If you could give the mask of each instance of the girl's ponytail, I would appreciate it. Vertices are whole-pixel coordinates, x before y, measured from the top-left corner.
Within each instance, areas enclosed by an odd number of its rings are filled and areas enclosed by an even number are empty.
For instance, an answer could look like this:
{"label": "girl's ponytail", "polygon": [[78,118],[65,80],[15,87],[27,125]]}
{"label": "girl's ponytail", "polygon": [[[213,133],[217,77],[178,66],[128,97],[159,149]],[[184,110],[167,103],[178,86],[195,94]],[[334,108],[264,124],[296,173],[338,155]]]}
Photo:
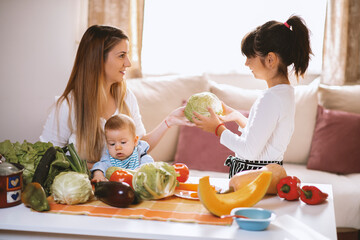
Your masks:
{"label": "girl's ponytail", "polygon": [[307,70],[310,58],[310,54],[313,54],[310,45],[310,40],[309,31],[304,22],[300,17],[296,16],[291,16],[286,22],[289,26],[290,29],[293,33],[291,48],[290,57],[294,65],[295,75],[298,76],[303,76],[306,71]]}

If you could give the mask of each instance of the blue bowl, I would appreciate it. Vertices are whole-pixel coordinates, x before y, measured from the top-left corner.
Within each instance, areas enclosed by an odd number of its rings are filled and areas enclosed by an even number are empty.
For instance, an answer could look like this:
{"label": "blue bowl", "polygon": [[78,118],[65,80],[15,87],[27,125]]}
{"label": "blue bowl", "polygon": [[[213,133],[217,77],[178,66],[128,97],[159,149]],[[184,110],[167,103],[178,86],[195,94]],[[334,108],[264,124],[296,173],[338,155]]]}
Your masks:
{"label": "blue bowl", "polygon": [[238,218],[234,217],[238,225],[241,229],[253,231],[260,231],[264,230],[269,226],[270,222],[274,220],[276,216],[276,214],[272,211],[260,208],[235,208],[231,211],[231,215],[239,215],[247,217],[248,218]]}

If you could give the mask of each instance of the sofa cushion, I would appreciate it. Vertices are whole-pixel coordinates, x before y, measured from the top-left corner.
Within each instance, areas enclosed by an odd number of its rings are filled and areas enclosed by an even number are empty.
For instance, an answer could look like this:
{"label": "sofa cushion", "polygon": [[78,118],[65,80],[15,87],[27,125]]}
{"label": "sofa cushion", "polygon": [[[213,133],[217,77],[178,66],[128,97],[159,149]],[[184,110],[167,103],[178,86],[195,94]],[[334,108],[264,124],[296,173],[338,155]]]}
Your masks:
{"label": "sofa cushion", "polygon": [[319,105],[316,125],[312,141],[312,144],[310,154],[307,165],[308,169],[319,170],[341,174],[360,173],[360,114],[350,113],[343,111],[326,109]]}
{"label": "sofa cushion", "polygon": [[[133,79],[127,80],[127,85],[134,93],[137,99],[142,117],[143,122],[147,132],[151,131],[163,121],[165,117],[175,109],[179,107],[192,95],[199,92],[209,91],[208,81],[202,76],[167,76],[165,77],[153,77],[138,79]],[[171,127],[158,144],[150,153],[155,161],[173,161],[176,149],[179,127]]]}
{"label": "sofa cushion", "polygon": [[[293,135],[284,156],[284,162],[303,164],[306,164],[310,151],[312,137],[315,125],[318,101],[317,92],[320,79],[317,79],[308,85],[301,85],[295,86],[295,99],[296,103],[295,120],[295,127]],[[226,104],[236,109],[240,109],[249,110],[262,90],[250,89],[245,89],[225,84],[219,84],[214,82],[210,82],[210,91],[216,95]]]}
{"label": "sofa cushion", "polygon": [[210,91],[216,95],[217,97],[227,105],[235,109],[241,109],[249,111],[255,101],[260,95],[263,90],[255,89],[248,89],[244,88],[236,87],[232,85],[224,84],[217,83],[213,81],[209,81],[210,85]]}
{"label": "sofa cushion", "polygon": [[217,83],[231,85],[237,87],[248,89],[267,89],[267,85],[266,81],[260,79],[256,79],[253,75],[235,73],[221,74],[205,73],[204,76],[210,81],[216,82]]}
{"label": "sofa cushion", "polygon": [[319,103],[327,109],[334,109],[339,110],[356,113],[360,113],[360,85],[346,86],[331,86],[320,84],[319,89]]}
{"label": "sofa cushion", "polygon": [[[190,169],[202,170],[207,171],[214,171],[228,173],[229,171],[229,167],[223,165],[225,161],[229,155],[234,155],[234,153],[226,147],[220,143],[219,137],[212,133],[206,132],[196,127],[181,126],[180,129],[179,137],[176,154],[175,155],[175,163],[183,163],[187,165]],[[234,122],[228,122],[224,124],[228,129],[241,135],[241,133],[237,131],[238,125]],[[248,111],[241,111],[247,118],[248,115]]]}
{"label": "sofa cushion", "polygon": [[282,161],[289,163],[306,164],[309,156],[311,145],[311,141],[313,133],[315,127],[317,110],[318,102],[318,87],[320,82],[320,78],[316,79],[308,85],[301,85],[295,86],[295,102],[296,106],[295,117],[295,126],[293,134],[284,156],[284,160]]}

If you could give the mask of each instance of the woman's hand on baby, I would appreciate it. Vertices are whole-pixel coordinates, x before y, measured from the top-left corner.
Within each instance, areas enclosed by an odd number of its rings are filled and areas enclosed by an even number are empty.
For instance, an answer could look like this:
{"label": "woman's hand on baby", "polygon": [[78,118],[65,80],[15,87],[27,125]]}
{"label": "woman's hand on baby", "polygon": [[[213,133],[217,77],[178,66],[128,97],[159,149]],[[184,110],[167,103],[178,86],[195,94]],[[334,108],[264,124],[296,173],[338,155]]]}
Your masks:
{"label": "woman's hand on baby", "polygon": [[166,120],[168,127],[180,125],[195,126],[195,124],[190,122],[185,116],[184,111],[185,110],[185,106],[183,106],[176,109],[168,115],[168,116]]}
{"label": "woman's hand on baby", "polygon": [[193,112],[194,116],[193,117],[193,121],[196,125],[198,127],[207,132],[209,132],[214,133],[218,125],[222,123],[219,118],[218,115],[217,116],[212,108],[208,108],[210,115],[209,117],[204,116],[196,112]]}

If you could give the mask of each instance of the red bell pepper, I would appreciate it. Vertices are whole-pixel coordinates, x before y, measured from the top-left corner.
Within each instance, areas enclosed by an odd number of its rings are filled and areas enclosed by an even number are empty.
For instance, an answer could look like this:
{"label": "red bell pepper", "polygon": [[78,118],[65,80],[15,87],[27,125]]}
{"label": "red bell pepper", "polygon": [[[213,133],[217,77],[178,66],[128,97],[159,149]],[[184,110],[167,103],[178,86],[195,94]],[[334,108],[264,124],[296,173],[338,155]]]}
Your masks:
{"label": "red bell pepper", "polygon": [[316,187],[314,186],[303,186],[302,189],[300,199],[307,204],[314,205],[319,204],[323,202],[327,199],[328,195],[328,194],[323,192]]}
{"label": "red bell pepper", "polygon": [[277,192],[279,197],[288,200],[295,200],[299,199],[301,191],[300,186],[300,181],[297,177],[293,176],[288,176],[286,177],[281,179],[277,185]]}
{"label": "red bell pepper", "polygon": [[178,181],[181,182],[186,182],[188,180],[189,176],[189,169],[186,164],[180,163],[177,163],[173,164],[173,165],[175,169],[175,171],[180,175],[177,178]]}
{"label": "red bell pepper", "polygon": [[120,182],[124,182],[128,184],[132,187],[133,187],[132,185],[133,175],[129,172],[125,170],[117,170],[113,172],[109,180],[109,181]]}

